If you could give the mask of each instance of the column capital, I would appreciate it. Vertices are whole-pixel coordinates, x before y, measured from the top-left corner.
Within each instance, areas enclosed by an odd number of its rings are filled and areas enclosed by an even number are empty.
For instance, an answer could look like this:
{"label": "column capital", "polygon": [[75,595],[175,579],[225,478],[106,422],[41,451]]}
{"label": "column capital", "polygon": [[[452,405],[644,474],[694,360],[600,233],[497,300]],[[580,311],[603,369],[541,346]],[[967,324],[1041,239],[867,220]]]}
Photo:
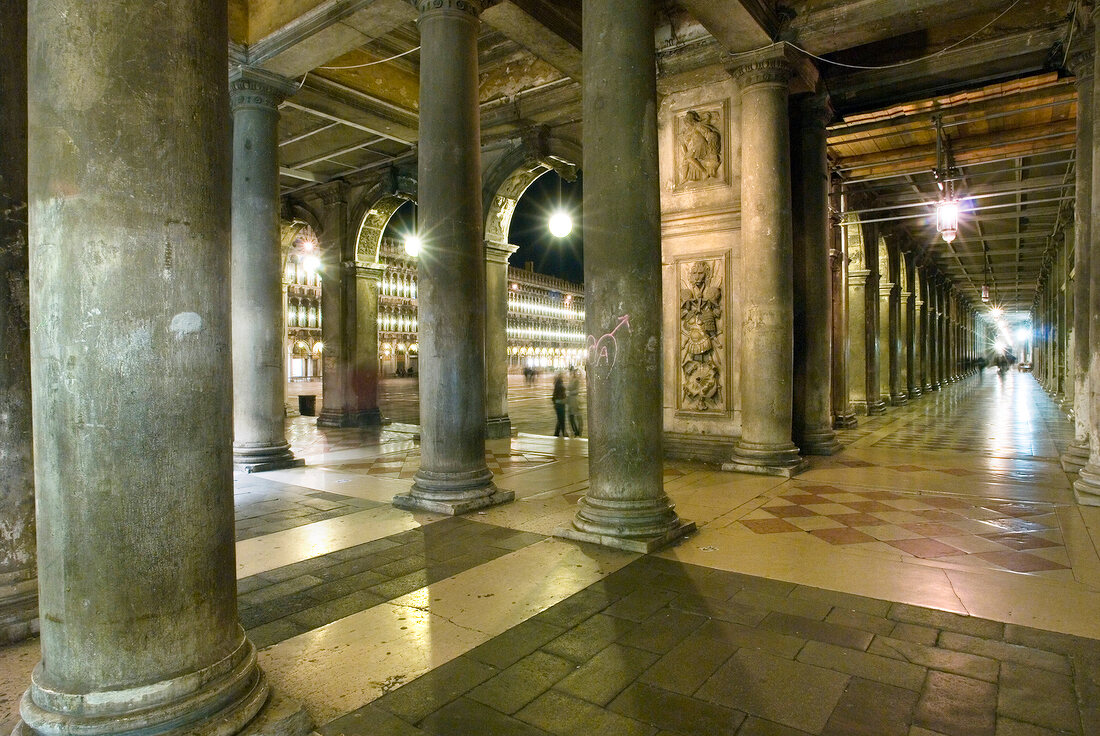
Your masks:
{"label": "column capital", "polygon": [[519,246],[506,243],[500,243],[489,241],[485,241],[485,250],[486,260],[490,262],[501,263],[507,263],[511,255],[517,251]]}
{"label": "column capital", "polygon": [[379,282],[386,269],[385,264],[379,263],[366,263],[355,261],[345,261],[340,264],[345,273],[352,275],[358,278]]}
{"label": "column capital", "polygon": [[835,117],[835,110],[831,102],[831,98],[827,91],[821,90],[797,98],[799,108],[806,122],[812,123],[824,129]]}
{"label": "column capital", "polygon": [[231,107],[233,111],[247,107],[265,109],[275,111],[282,100],[294,94],[299,87],[294,81],[280,75],[253,66],[238,66],[230,70],[229,75]]}
{"label": "column capital", "polygon": [[831,248],[828,253],[830,268],[833,272],[839,272],[844,264],[842,259],[845,259],[844,253],[840,250],[835,248]]}
{"label": "column capital", "polygon": [[332,206],[340,204],[347,204],[348,198],[349,185],[344,180],[335,180],[315,189],[325,206]]}
{"label": "column capital", "polygon": [[477,19],[488,3],[483,0],[414,0],[414,4],[421,18],[431,15],[455,15]]}
{"label": "column capital", "polygon": [[727,69],[740,85],[742,91],[760,85],[788,87],[793,71],[793,65],[791,57],[792,50],[788,43],[778,42],[762,49],[731,55],[727,58]]}
{"label": "column capital", "polygon": [[1069,56],[1066,66],[1075,76],[1075,85],[1079,85],[1087,80],[1091,80],[1094,76],[1094,65],[1095,55],[1094,44],[1090,42],[1077,47]]}

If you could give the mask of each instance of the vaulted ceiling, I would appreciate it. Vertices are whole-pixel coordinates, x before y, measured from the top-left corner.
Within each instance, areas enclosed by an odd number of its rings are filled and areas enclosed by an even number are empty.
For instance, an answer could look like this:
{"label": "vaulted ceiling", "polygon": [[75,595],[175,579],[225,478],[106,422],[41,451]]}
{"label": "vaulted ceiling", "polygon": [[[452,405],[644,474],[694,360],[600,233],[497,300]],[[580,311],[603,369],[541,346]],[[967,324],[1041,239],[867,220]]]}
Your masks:
{"label": "vaulted ceiling", "polygon": [[[660,89],[669,91],[721,73],[724,56],[784,39],[822,60],[815,62],[838,115],[830,130],[830,159],[849,192],[863,194],[860,216],[900,230],[914,249],[930,258],[977,305],[982,284],[989,281],[997,301],[1008,310],[1029,308],[1049,254],[1052,236],[1072,215],[1076,97],[1066,66],[1068,55],[1092,44],[1087,0],[665,0],[658,0],[656,43]],[[286,195],[333,180],[416,159],[419,57],[415,10],[409,0],[229,0],[232,61],[255,64],[297,80],[301,88],[283,104],[280,125],[281,187]],[[479,46],[483,140],[487,144],[537,126],[578,128],[581,122],[581,0],[500,0],[487,4]],[[935,116],[939,116],[943,146],[955,165],[952,181],[965,206],[958,239],[950,245],[937,238],[931,209],[939,194],[933,173],[937,166]]]}

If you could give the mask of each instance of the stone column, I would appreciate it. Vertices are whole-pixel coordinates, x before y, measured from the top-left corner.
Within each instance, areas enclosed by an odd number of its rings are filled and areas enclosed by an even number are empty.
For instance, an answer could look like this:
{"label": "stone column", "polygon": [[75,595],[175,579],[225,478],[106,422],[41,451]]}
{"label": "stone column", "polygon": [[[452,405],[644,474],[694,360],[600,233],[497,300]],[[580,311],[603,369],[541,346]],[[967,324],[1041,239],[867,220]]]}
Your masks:
{"label": "stone column", "polygon": [[831,286],[832,274],[829,262],[829,175],[826,142],[826,125],[833,115],[826,95],[820,94],[804,98],[797,107],[792,136],[793,198],[794,310],[794,372],[793,439],[804,454],[831,455],[841,449],[833,425],[831,398],[832,377]]}
{"label": "stone column", "polygon": [[583,86],[584,152],[583,229],[585,249],[585,306],[589,348],[587,367],[589,434],[589,486],[570,527],[556,530],[555,535],[638,551],[651,551],[696,528],[694,523],[680,521],[663,489],[661,323],[661,257],[653,0],[586,0],[583,4],[584,73]]}
{"label": "stone column", "polygon": [[0,96],[6,111],[0,118],[0,275],[0,340],[4,357],[0,362],[0,644],[21,640],[37,630],[37,593],[35,539],[35,515],[31,413],[31,387],[27,233],[27,0],[11,0],[0,5]]}
{"label": "stone column", "polygon": [[[910,330],[911,292],[899,289],[897,338],[896,349],[898,358],[897,363],[898,367],[897,386],[899,397],[899,403],[904,404],[908,403],[910,396],[909,390],[912,355],[912,347]],[[905,269],[904,259],[900,268]]]}
{"label": "stone column", "polygon": [[480,0],[417,0],[421,43],[418,172],[419,227],[424,239],[418,266],[419,384],[421,420],[421,464],[410,492],[393,497],[398,508],[427,510],[454,515],[512,500],[514,493],[496,489],[485,460],[486,421],[485,334],[485,259],[482,222],[477,40],[482,6]]}
{"label": "stone column", "polygon": [[508,411],[508,350],[507,329],[508,297],[508,258],[517,250],[518,246],[486,242],[486,321],[487,435],[489,439],[511,437],[511,426]]}
{"label": "stone column", "polygon": [[928,322],[929,368],[930,390],[937,391],[942,388],[940,369],[940,354],[941,350],[940,329],[940,315],[941,299],[939,277],[937,276],[929,281],[928,291],[929,295]]}
{"label": "stone column", "polygon": [[910,277],[909,282],[911,290],[906,307],[907,323],[906,355],[907,371],[906,376],[909,398],[916,398],[922,395],[923,391],[921,364],[921,312],[923,304],[921,297],[920,286],[916,266],[909,270]]}
{"label": "stone column", "polygon": [[296,88],[289,80],[256,68],[236,68],[231,75],[230,85],[233,116],[232,223],[232,324],[234,460],[239,469],[250,472],[298,466],[305,461],[294,457],[285,436],[285,358],[282,352],[285,324],[282,311],[278,186],[277,131],[279,102]]}
{"label": "stone column", "polygon": [[907,396],[901,382],[900,302],[899,298],[900,290],[898,283],[889,283],[884,291],[880,285],[881,306],[884,311],[881,333],[884,340],[882,373],[884,388],[884,398],[888,398],[889,404],[895,406],[907,404]]}
{"label": "stone column", "polygon": [[354,426],[356,418],[350,376],[353,353],[352,345],[355,315],[353,295],[354,276],[344,264],[349,261],[347,184],[337,181],[321,189],[320,194],[324,207],[321,218],[320,248],[322,287],[321,299],[322,329],[322,410],[316,421],[319,427],[341,427]]}
{"label": "stone column", "polygon": [[1091,231],[1092,170],[1094,54],[1091,48],[1071,56],[1070,68],[1074,72],[1077,97],[1075,203],[1074,232],[1075,236],[1074,299],[1074,352],[1073,357],[1075,438],[1061,458],[1062,467],[1068,472],[1078,471],[1087,462],[1089,454],[1089,402],[1090,382],[1089,378],[1090,340],[1089,329],[1091,264],[1090,253],[1092,245]]}
{"label": "stone column", "polygon": [[921,327],[921,381],[922,393],[928,395],[933,389],[932,346],[932,332],[931,327],[934,310],[930,279],[927,270],[922,275],[920,280],[922,303],[920,319]]}
{"label": "stone column", "polygon": [[350,353],[349,379],[350,409],[347,422],[352,426],[365,427],[380,427],[384,422],[378,403],[379,344],[378,339],[378,309],[381,279],[385,268],[379,264],[362,264],[351,260],[343,264],[344,272],[351,274],[351,293],[345,314],[346,324],[351,333],[348,346]]}
{"label": "stone column", "polygon": [[[23,698],[17,734],[44,736],[130,734],[232,734],[240,730],[264,704],[269,689],[237,618],[234,554],[230,358],[230,147],[227,72],[226,3],[214,0],[163,5],[143,2],[90,3],[83,0],[32,0],[29,4],[29,168],[31,308],[37,323],[31,343],[42,659]],[[277,278],[271,298],[278,304]]]}
{"label": "stone column", "polygon": [[[832,403],[833,419],[835,428],[850,428],[858,425],[849,397],[848,363],[851,351],[848,327],[848,260],[843,227],[839,218],[835,218],[830,229],[833,246],[829,253],[832,278],[832,310],[831,314],[833,338]],[[837,206],[836,211],[843,211],[843,196]]]}
{"label": "stone column", "polygon": [[731,57],[731,69],[740,87],[742,108],[741,247],[741,273],[753,276],[742,280],[741,372],[740,377],[742,434],[725,469],[788,476],[801,470],[804,462],[792,440],[793,327],[792,230],[788,96],[791,65],[786,56],[787,45],[781,42],[757,51]]}
{"label": "stone column", "polygon": [[851,402],[857,410],[868,415],[874,414],[874,403],[868,391],[869,352],[872,347],[868,337],[871,333],[869,316],[872,305],[867,301],[871,272],[865,268],[853,268],[848,268],[848,331],[850,344],[849,363],[849,393]]}

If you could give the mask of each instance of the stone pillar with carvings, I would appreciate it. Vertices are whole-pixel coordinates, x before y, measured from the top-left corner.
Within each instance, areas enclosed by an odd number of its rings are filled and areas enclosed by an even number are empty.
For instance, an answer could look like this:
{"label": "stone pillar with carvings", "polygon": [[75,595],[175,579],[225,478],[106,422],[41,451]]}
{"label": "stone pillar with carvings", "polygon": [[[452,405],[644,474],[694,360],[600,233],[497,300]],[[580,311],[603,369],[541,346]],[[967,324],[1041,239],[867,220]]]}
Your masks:
{"label": "stone pillar with carvings", "polygon": [[586,0],[583,4],[584,73],[583,88],[584,150],[583,231],[585,247],[585,308],[589,347],[587,374],[589,433],[589,485],[570,526],[556,530],[554,535],[646,553],[665,545],[695,528],[694,523],[679,520],[663,487],[662,318],[662,285],[656,103],[656,66],[653,40],[655,7],[653,0]]}
{"label": "stone pillar with carvings", "polygon": [[897,314],[898,310],[897,297],[898,289],[897,284],[890,281],[891,274],[883,274],[879,286],[879,350],[880,358],[879,381],[881,397],[891,405],[898,405],[903,403],[898,393],[898,385]]}
{"label": "stone pillar with carvings", "polygon": [[418,264],[419,392],[421,419],[421,464],[410,492],[393,497],[398,508],[425,510],[454,515],[512,500],[513,492],[497,490],[485,459],[486,420],[485,335],[485,257],[482,219],[477,37],[480,29],[481,0],[416,0],[420,38],[420,117],[418,159],[418,198],[419,226],[423,241]]}
{"label": "stone pillar with carvings", "polygon": [[831,395],[832,381],[831,281],[832,274],[829,264],[829,175],[826,144],[826,125],[833,115],[826,94],[807,95],[798,102],[792,122],[792,158],[794,297],[794,377],[793,438],[803,454],[832,455],[840,449],[833,426]]}
{"label": "stone pillar with carvings", "polygon": [[[845,228],[842,224],[842,215],[836,214],[831,218],[830,232],[832,247],[829,252],[829,260],[832,279],[832,307],[831,316],[833,340],[832,345],[832,404],[834,428],[853,428],[857,422],[849,397],[849,362],[851,351],[848,328],[848,260],[845,244]],[[834,214],[843,211],[843,196],[837,191],[834,195],[838,206],[834,207]]]}
{"label": "stone pillar with carvings", "polygon": [[911,298],[910,313],[911,317],[909,347],[909,366],[908,381],[910,397],[918,397],[923,395],[925,382],[924,355],[924,315],[923,284],[924,278],[918,267],[914,266],[913,271],[913,290]]}
{"label": "stone pillar with carvings", "polygon": [[792,236],[788,95],[792,66],[786,55],[790,47],[781,42],[763,49],[731,57],[731,69],[740,87],[742,109],[741,250],[742,287],[741,366],[740,378],[742,433],[730,462],[722,467],[733,470],[789,476],[801,470],[804,463],[792,438],[793,323]]}
{"label": "stone pillar with carvings", "polygon": [[1077,94],[1075,200],[1074,223],[1075,246],[1074,289],[1074,350],[1073,354],[1074,396],[1073,408],[1075,431],[1074,439],[1060,459],[1063,467],[1067,472],[1077,472],[1089,459],[1089,397],[1090,387],[1089,372],[1090,348],[1089,321],[1092,236],[1091,232],[1092,180],[1094,54],[1090,44],[1086,49],[1071,56],[1070,67],[1075,75],[1075,89]]}
{"label": "stone pillar with carvings", "polygon": [[[270,691],[238,619],[235,582],[232,460],[230,282],[231,174],[225,1],[201,0],[174,4],[31,0],[28,14],[30,307],[39,325],[31,335],[33,410],[42,656],[21,703],[16,735],[233,734],[244,728],[264,704]],[[270,247],[272,307],[262,322],[276,347],[262,359],[279,361],[279,257],[273,177],[265,195],[237,202],[270,209]],[[238,120],[237,142],[267,143],[274,168],[274,124]],[[238,111],[251,104],[252,91],[237,89]],[[261,89],[257,105],[273,118],[275,109]]]}
{"label": "stone pillar with carvings", "polygon": [[508,365],[507,346],[508,280],[508,259],[517,250],[518,246],[488,242],[485,246],[486,252],[486,386],[487,390],[486,405],[487,438],[492,439],[511,437],[511,425],[508,410]]}
{"label": "stone pillar with carvings", "polygon": [[230,86],[233,117],[232,284],[233,305],[232,340],[233,361],[234,461],[239,468],[249,472],[291,467],[303,464],[291,451],[285,435],[285,364],[283,350],[284,317],[283,312],[281,253],[279,227],[277,125],[279,101],[295,90],[294,82],[257,68],[237,67],[231,74]]}
{"label": "stone pillar with carvings", "polygon": [[[909,282],[905,277],[902,287],[899,287],[897,341],[898,369],[897,386],[901,404],[908,403],[909,398],[910,374],[912,359],[911,325],[912,293],[908,290]],[[906,268],[903,257],[901,265],[902,270]]]}
{"label": "stone pillar with carvings", "polygon": [[31,410],[30,328],[27,235],[27,0],[14,0],[0,4],[0,47],[4,62],[0,66],[0,97],[6,110],[0,118],[0,275],[0,341],[4,356],[0,364],[0,644],[22,640],[36,631],[38,618],[35,539],[35,516]]}

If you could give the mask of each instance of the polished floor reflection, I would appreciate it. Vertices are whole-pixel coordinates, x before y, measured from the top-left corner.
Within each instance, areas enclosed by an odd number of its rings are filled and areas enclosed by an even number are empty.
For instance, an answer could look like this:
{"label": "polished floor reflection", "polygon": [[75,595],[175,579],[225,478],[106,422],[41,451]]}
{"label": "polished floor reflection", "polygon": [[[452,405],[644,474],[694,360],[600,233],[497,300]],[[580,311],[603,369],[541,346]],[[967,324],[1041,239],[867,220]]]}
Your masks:
{"label": "polished floor reflection", "polygon": [[[1073,428],[1029,374],[986,371],[841,432],[847,449],[829,458],[811,458],[809,470],[792,480],[726,473],[698,463],[667,461],[664,484],[680,515],[699,524],[699,532],[657,555],[642,556],[553,539],[553,530],[569,521],[587,485],[587,440],[554,438],[549,376],[534,385],[514,382],[510,412],[517,437],[490,442],[486,457],[500,487],[516,492],[516,502],[457,518],[395,510],[388,501],[410,486],[419,461],[412,381],[385,384],[388,401],[406,412],[384,430],[319,430],[308,416],[291,420],[289,436],[307,467],[236,477],[238,580],[241,618],[277,688],[307,704],[324,736],[380,734],[696,734],[887,734],[1100,734],[1100,554],[1100,509],[1078,507],[1057,460]],[[8,719],[36,657],[34,642],[0,651],[0,680]]]}

